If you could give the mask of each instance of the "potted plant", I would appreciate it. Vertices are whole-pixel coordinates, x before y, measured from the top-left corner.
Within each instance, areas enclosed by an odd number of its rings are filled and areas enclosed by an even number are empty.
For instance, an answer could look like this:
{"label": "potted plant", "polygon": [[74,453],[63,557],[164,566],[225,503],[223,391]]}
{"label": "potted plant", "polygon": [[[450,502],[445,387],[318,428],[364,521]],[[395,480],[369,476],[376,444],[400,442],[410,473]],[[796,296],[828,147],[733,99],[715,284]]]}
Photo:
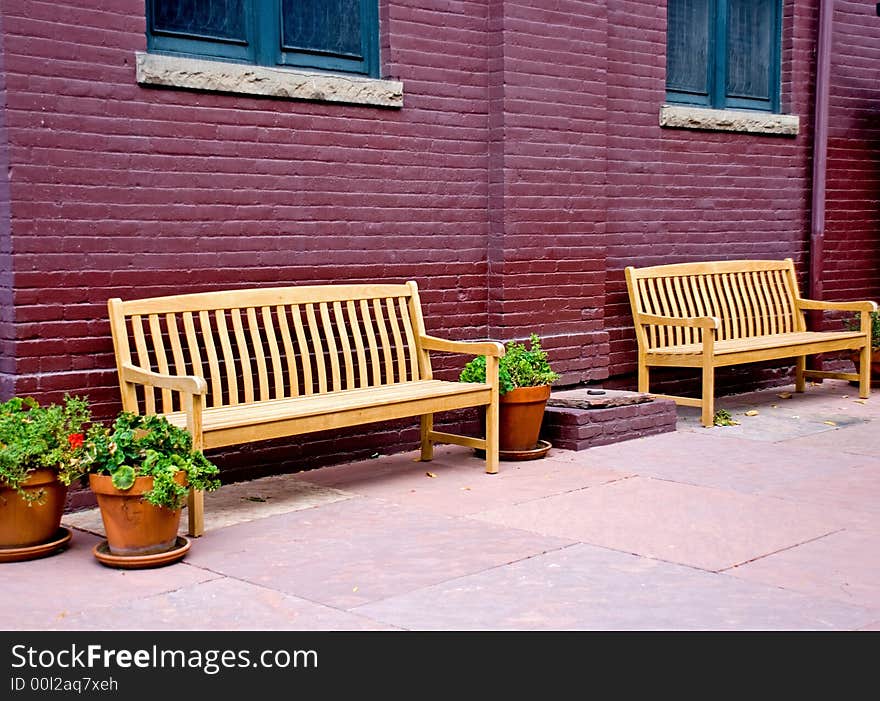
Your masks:
{"label": "potted plant", "polygon": [[[505,354],[499,360],[499,391],[500,395],[499,418],[499,450],[503,456],[508,457],[537,450],[540,430],[547,401],[550,395],[552,383],[558,379],[558,374],[551,369],[546,353],[542,348],[539,337],[533,333],[529,339],[529,349],[522,342],[510,341],[505,344]],[[486,375],[485,358],[479,355],[465,365],[459,379],[464,382],[485,382]]]}
{"label": "potted plant", "polygon": [[180,517],[189,489],[212,491],[220,486],[218,468],[199,451],[192,448],[192,436],[185,430],[175,426],[162,416],[143,416],[123,411],[116,418],[111,427],[94,427],[88,432],[85,448],[89,464],[88,475],[89,485],[96,496],[107,538],[106,544],[100,543],[95,547],[95,556],[105,564],[125,566],[125,557],[160,565],[174,560],[173,556],[189,548],[189,540],[178,537]]}
{"label": "potted plant", "polygon": [[[871,362],[871,377],[872,383],[880,382],[880,310],[869,313],[871,314],[871,341],[872,345]],[[855,316],[844,320],[844,325],[847,330],[854,331],[859,331],[861,327],[860,315]],[[860,370],[860,355],[858,351],[851,351],[849,355],[854,364],[857,374]]]}
{"label": "potted plant", "polygon": [[71,533],[60,528],[69,484],[84,472],[81,463],[84,432],[91,419],[87,399],[65,395],[63,404],[40,405],[35,399],[28,397],[14,397],[0,404],[0,559],[27,559],[47,554],[70,539]]}

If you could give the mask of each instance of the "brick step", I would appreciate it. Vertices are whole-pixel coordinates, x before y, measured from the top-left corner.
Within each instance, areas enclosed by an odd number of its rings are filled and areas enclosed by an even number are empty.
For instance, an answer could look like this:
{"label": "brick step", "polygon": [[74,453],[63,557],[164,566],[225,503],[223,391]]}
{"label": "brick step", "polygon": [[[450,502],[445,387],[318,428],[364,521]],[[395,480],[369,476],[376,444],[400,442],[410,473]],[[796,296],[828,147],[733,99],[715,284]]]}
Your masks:
{"label": "brick step", "polygon": [[667,399],[654,399],[645,394],[616,390],[604,390],[604,394],[588,394],[589,389],[574,389],[552,393],[545,411],[540,437],[558,448],[579,451],[593,447],[676,430],[677,413],[675,403]]}

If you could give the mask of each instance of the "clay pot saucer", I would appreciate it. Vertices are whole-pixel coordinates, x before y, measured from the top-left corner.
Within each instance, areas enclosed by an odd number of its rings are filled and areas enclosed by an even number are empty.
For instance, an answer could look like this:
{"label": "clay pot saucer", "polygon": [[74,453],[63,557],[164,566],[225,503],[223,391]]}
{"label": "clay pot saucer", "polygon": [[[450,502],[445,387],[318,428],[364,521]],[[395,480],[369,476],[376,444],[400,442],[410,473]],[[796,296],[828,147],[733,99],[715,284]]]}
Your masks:
{"label": "clay pot saucer", "polygon": [[553,445],[548,441],[539,439],[535,448],[528,450],[499,450],[499,460],[530,460],[544,457]]}
{"label": "clay pot saucer", "polygon": [[0,548],[0,562],[10,562],[30,560],[48,555],[66,546],[72,537],[72,533],[68,528],[60,527],[49,541],[26,547],[6,548]]}
{"label": "clay pot saucer", "polygon": [[115,555],[110,553],[108,543],[106,539],[95,545],[93,553],[97,560],[106,566],[124,569],[135,569],[154,568],[181,561],[191,547],[191,541],[186,537],[178,536],[174,546],[169,550],[159,553],[147,555]]}

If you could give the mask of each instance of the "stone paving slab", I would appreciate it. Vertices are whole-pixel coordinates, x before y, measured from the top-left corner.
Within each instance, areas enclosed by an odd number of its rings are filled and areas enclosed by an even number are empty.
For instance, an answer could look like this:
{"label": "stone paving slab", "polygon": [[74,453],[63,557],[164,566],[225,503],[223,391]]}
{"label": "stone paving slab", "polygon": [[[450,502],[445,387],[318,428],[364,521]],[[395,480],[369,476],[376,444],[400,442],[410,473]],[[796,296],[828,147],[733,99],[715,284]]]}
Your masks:
{"label": "stone paving slab", "polygon": [[705,630],[851,630],[874,623],[876,615],[864,608],[760,584],[584,544],[579,544],[490,570],[357,607],[355,611],[390,624],[417,630]]}
{"label": "stone paving slab", "polygon": [[342,490],[346,493],[380,498],[410,508],[454,515],[466,515],[504,506],[625,478],[633,473],[601,468],[585,467],[561,456],[568,451],[551,450],[542,461],[502,461],[497,474],[486,474],[483,460],[470,459],[471,451],[458,447],[444,447],[435,450],[435,458],[429,462],[419,462],[417,452],[335,467],[329,467],[298,474],[297,478],[313,483]]}
{"label": "stone paving slab", "polygon": [[[275,590],[235,579],[224,577],[134,599],[125,605],[102,606],[99,601],[78,613],[55,621],[46,629],[59,630],[158,630],[197,631],[206,629],[230,631],[262,630],[307,631],[340,630],[395,630],[394,626],[378,622],[363,616],[328,607]],[[172,569],[195,569],[185,561]]]}
{"label": "stone paving slab", "polygon": [[572,541],[465,519],[459,519],[400,507],[381,500],[363,497],[323,505],[320,509],[299,511],[228,527],[202,536],[187,558],[192,565],[337,608],[348,608],[489,568],[504,566],[514,561],[568,545]]}
{"label": "stone paving slab", "polygon": [[767,558],[744,564],[728,571],[731,576],[754,582],[758,582],[790,590],[874,609],[876,617],[880,617],[880,530],[872,532],[846,530],[809,542]]}
{"label": "stone paving slab", "polygon": [[768,497],[762,497],[641,477],[624,480],[483,513],[475,517],[488,522],[582,542],[712,571],[719,571],[840,530],[846,525],[822,508]]}
{"label": "stone paving slab", "polygon": [[876,420],[877,421],[847,425],[830,432],[821,432],[801,438],[796,441],[786,441],[783,445],[789,445],[795,443],[799,449],[814,449],[821,450],[831,453],[842,452],[873,457],[880,457],[880,429],[877,424],[880,419]]}
{"label": "stone paving slab", "polygon": [[[227,526],[296,510],[312,508],[319,505],[349,498],[352,496],[339,490],[292,478],[288,475],[278,475],[224,485],[217,491],[205,493],[205,531],[220,529]],[[99,508],[94,508],[65,515],[62,522],[67,527],[80,529],[105,537],[105,532]],[[187,509],[183,508],[179,534],[185,535],[187,530]]]}
{"label": "stone paving slab", "polygon": [[[206,570],[188,567],[178,564],[161,568],[137,570],[125,570],[107,567],[95,559],[92,549],[101,539],[89,533],[74,530],[69,547],[55,554],[33,560],[0,564],[4,595],[11,604],[0,608],[0,630],[34,630],[65,628],[65,620],[96,606],[115,609],[121,614],[135,602],[215,579],[221,575]],[[129,625],[140,625],[139,616],[129,619]]]}

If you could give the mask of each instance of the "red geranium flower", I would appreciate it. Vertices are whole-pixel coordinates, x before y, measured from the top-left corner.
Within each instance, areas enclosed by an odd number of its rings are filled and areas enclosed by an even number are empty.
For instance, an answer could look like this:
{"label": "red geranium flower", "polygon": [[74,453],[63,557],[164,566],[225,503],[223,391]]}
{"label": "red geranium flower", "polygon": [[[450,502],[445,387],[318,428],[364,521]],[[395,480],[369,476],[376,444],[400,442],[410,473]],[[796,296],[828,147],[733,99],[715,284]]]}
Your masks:
{"label": "red geranium flower", "polygon": [[84,434],[80,433],[73,433],[68,436],[69,445],[71,449],[75,450],[82,447],[84,442]]}

